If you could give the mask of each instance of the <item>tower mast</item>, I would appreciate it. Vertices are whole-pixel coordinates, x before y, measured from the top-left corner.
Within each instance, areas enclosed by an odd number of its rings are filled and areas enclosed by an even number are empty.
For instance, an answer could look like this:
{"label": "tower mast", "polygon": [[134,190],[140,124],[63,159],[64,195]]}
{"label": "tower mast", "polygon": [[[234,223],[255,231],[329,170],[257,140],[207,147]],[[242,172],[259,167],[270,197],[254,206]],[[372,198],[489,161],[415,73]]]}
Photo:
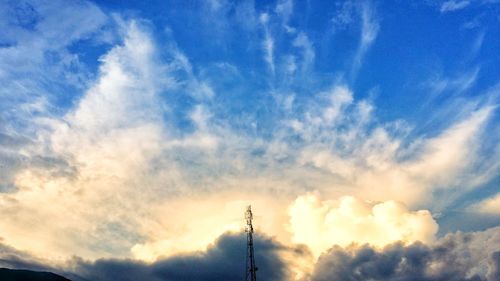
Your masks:
{"label": "tower mast", "polygon": [[253,242],[253,228],[252,224],[253,214],[252,216],[251,206],[248,206],[245,213],[246,225],[245,231],[247,234],[247,244],[246,267],[246,281],[256,281],[256,274],[257,268],[255,265],[254,251]]}

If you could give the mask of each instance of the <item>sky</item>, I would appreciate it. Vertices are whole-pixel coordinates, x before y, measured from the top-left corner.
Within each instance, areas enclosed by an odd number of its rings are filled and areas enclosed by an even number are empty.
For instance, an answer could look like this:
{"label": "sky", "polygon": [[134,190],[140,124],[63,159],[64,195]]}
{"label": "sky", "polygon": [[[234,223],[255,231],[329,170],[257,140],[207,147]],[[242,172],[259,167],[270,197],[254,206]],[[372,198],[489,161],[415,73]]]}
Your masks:
{"label": "sky", "polygon": [[218,0],[196,1],[68,1],[0,1],[0,267],[51,270],[77,280],[242,280],[245,261],[244,210],[252,204],[256,234],[256,260],[259,280],[500,280],[500,2],[495,0],[349,1],[230,1]]}

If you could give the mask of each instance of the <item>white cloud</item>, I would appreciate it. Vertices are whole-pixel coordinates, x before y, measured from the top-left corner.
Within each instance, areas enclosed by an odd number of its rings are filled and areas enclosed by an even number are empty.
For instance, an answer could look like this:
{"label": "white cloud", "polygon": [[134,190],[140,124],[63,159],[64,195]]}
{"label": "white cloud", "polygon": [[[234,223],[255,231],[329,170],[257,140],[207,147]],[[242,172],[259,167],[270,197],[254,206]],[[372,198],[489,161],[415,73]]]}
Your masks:
{"label": "white cloud", "polygon": [[[92,75],[81,62],[78,53],[70,49],[71,45],[82,40],[87,40],[95,44],[101,44],[98,38],[109,23],[108,17],[94,4],[84,1],[61,4],[61,1],[20,1],[8,2],[2,1],[0,5],[0,26],[2,42],[7,45],[0,47],[0,82],[3,86],[0,90],[0,134],[4,134],[9,138],[18,139],[16,146],[5,145],[0,153],[0,158],[5,160],[9,167],[3,167],[0,177],[1,185],[13,186],[13,178],[17,170],[29,166],[33,167],[36,157],[32,157],[26,151],[39,144],[40,140],[36,134],[40,124],[33,119],[43,116],[60,116],[64,112],[53,103],[63,95],[69,99],[78,97],[70,89],[74,88],[79,89],[85,88]],[[38,155],[38,159],[51,159],[58,158],[49,151],[43,151],[43,155]],[[63,164],[59,168],[66,169]],[[59,164],[64,160],[58,159]]]}
{"label": "white cloud", "polygon": [[461,73],[455,77],[450,78],[446,77],[441,77],[441,75],[435,75],[435,78],[428,82],[428,86],[431,88],[434,95],[438,95],[444,92],[450,92],[453,94],[460,94],[466,91],[472,87],[476,82],[480,69],[478,66],[468,71]]}
{"label": "white cloud", "polygon": [[[165,67],[155,59],[155,47],[148,35],[132,24],[129,28],[124,44],[116,47],[104,57],[100,77],[77,105],[62,120],[46,120],[55,130],[46,134],[51,149],[75,165],[78,171],[76,178],[56,177],[46,173],[28,169],[18,173],[14,179],[21,190],[15,194],[1,197],[7,208],[16,212],[0,223],[2,235],[10,244],[39,253],[51,252],[58,257],[68,253],[91,257],[129,254],[146,259],[153,259],[162,254],[176,253],[206,246],[210,239],[201,239],[197,245],[188,242],[198,237],[197,228],[186,227],[195,218],[182,215],[191,208],[196,209],[202,203],[191,201],[193,192],[218,197],[227,192],[232,194],[206,203],[206,214],[231,201],[256,202],[262,210],[269,211],[259,223],[265,232],[286,240],[289,234],[284,230],[286,202],[308,190],[316,189],[333,199],[345,193],[358,197],[361,206],[366,199],[380,202],[395,199],[411,206],[427,203],[433,191],[463,184],[462,189],[452,189],[460,193],[471,189],[482,174],[473,172],[479,156],[474,148],[481,128],[489,118],[491,109],[480,110],[434,138],[421,139],[408,150],[401,145],[402,140],[395,125],[379,125],[373,122],[373,105],[367,100],[357,101],[348,86],[338,85],[320,94],[304,108],[303,116],[295,114],[269,141],[238,131],[215,119],[209,103],[194,106],[187,116],[195,126],[195,131],[181,136],[172,135],[162,117],[164,107],[158,99],[159,89],[168,89],[171,82]],[[210,225],[213,230],[208,237],[215,237],[223,231],[234,228],[242,219],[232,207],[230,212],[200,222],[200,229]],[[175,202],[185,202],[185,207],[174,221],[164,214],[178,211],[163,206],[178,206]],[[56,219],[60,224],[42,228],[37,222]],[[30,237],[22,236],[28,226],[40,230]],[[251,200],[241,191],[253,190],[257,195]],[[114,225],[120,234],[107,229]],[[36,211],[29,206],[45,206]],[[105,246],[108,238],[116,242]],[[299,143],[287,140],[299,137]],[[84,242],[96,239],[92,246]],[[318,252],[324,246],[314,245]],[[48,239],[63,235],[64,239]],[[403,151],[404,161],[398,158]],[[46,200],[54,203],[45,205]]]}
{"label": "white cloud", "polygon": [[373,9],[367,2],[361,7],[361,18],[362,22],[361,35],[361,48],[366,48],[373,43],[377,36],[379,31],[380,25]]}
{"label": "white cloud", "polygon": [[325,108],[323,114],[323,121],[329,123],[335,122],[341,115],[345,107],[349,105],[353,102],[353,98],[352,93],[349,89],[343,86],[334,88],[330,96],[330,105]]}
{"label": "white cloud", "polygon": [[[101,28],[108,22],[108,17],[95,5],[86,1],[62,5],[60,1],[40,2],[20,2],[13,5],[6,4],[1,8],[0,25],[3,40],[12,45],[8,48],[0,48],[0,78],[4,85],[0,95],[4,99],[10,98],[14,91],[18,100],[20,94],[28,94],[31,99],[33,94],[30,90],[36,90],[35,94],[51,94],[43,83],[60,83],[60,78],[72,85],[81,86],[85,82],[85,75],[80,72],[81,78],[71,74],[75,69],[83,72],[83,68],[79,62],[78,56],[67,49],[70,44],[83,39],[90,39],[95,40],[95,36],[102,32]],[[16,24],[26,21],[30,24]],[[25,79],[26,75],[32,79]]]}
{"label": "white cloud", "polygon": [[[107,23],[108,18],[100,9],[93,4],[85,1],[62,5],[59,0],[49,2],[2,2],[0,9],[0,28],[2,32],[2,41],[9,46],[0,48],[0,81],[3,86],[0,90],[0,97],[2,101],[0,108],[2,115],[8,118],[14,118],[30,127],[32,111],[28,112],[14,112],[13,108],[17,108],[22,106],[29,107],[44,99],[49,99],[61,93],[53,91],[62,84],[78,87],[84,87],[90,75],[80,61],[78,56],[67,48],[73,43],[83,39],[89,39],[94,40],[95,35],[101,32],[101,28]],[[48,114],[53,112],[53,108],[48,105],[37,109],[36,113]]]}
{"label": "white cloud", "polygon": [[295,28],[291,27],[289,24],[290,17],[292,16],[294,8],[294,4],[293,0],[281,0],[276,4],[275,11],[281,18],[282,23],[281,23],[287,32],[291,33],[295,32]]}
{"label": "white cloud", "polygon": [[[158,185],[149,186],[148,178],[151,174],[163,174],[168,167],[168,176],[157,176],[165,180],[174,180],[181,183],[175,166],[157,167],[158,171],[151,172],[151,162],[171,147],[171,142],[177,141],[198,146],[199,142],[206,146],[213,142],[207,134],[197,134],[176,140],[168,136],[163,121],[163,106],[158,97],[159,91],[177,86],[168,74],[175,67],[163,64],[156,58],[156,46],[136,22],[130,22],[126,28],[124,42],[110,50],[101,60],[100,74],[94,85],[88,89],[80,101],[62,119],[48,118],[37,119],[38,124],[47,124],[50,130],[39,129],[39,136],[42,146],[35,146],[24,153],[36,155],[48,150],[76,167],[76,175],[72,177],[52,175],[29,167],[16,173],[15,182],[19,192],[1,195],[3,213],[9,213],[9,219],[2,220],[2,236],[10,243],[20,248],[51,257],[59,257],[69,253],[90,257],[117,255],[126,255],[130,248],[142,235],[138,229],[144,215],[157,197]],[[193,119],[203,131],[204,114],[199,110],[193,113]],[[27,226],[38,231],[33,232],[25,230]],[[54,219],[59,223],[46,224]]]}
{"label": "white cloud", "polygon": [[[393,124],[375,125],[372,116],[373,108],[368,101],[354,101],[351,91],[346,86],[335,86],[325,100],[311,105],[302,117],[290,119],[287,125],[304,140],[301,146],[293,148],[299,165],[310,166],[329,173],[333,177],[315,187],[335,197],[345,193],[376,201],[391,199],[403,202],[411,206],[425,206],[434,210],[440,210],[453,202],[458,196],[489,180],[495,172],[490,169],[485,169],[482,162],[494,167],[496,154],[488,156],[482,155],[480,141],[484,129],[495,107],[486,106],[466,115],[458,122],[434,137],[419,138],[408,144],[403,145],[404,138],[410,128],[397,122]],[[445,194],[438,198],[432,198],[438,189]]]}
{"label": "white cloud", "polygon": [[358,71],[362,64],[362,61],[368,50],[376,39],[380,29],[380,23],[375,11],[370,2],[367,1],[362,3],[360,7],[361,21],[360,43],[359,44],[358,49],[354,57],[352,70],[351,71],[351,76],[355,77]]}
{"label": "white cloud", "polygon": [[309,70],[310,71],[313,66],[314,61],[315,57],[315,53],[313,45],[305,33],[301,32],[300,32],[294,40],[293,42],[293,46],[297,47],[302,49],[302,72],[307,74]]}
{"label": "white cloud", "polygon": [[335,15],[332,19],[332,23],[335,29],[342,29],[349,25],[353,22],[354,18],[355,6],[353,2],[351,1],[345,1],[339,6],[337,11]]}
{"label": "white cloud", "polygon": [[468,207],[469,211],[476,212],[488,214],[493,214],[497,215],[500,214],[500,193],[497,193],[497,194],[491,197],[485,199]]}
{"label": "white cloud", "polygon": [[352,243],[362,244],[367,243],[379,247],[398,241],[409,243],[420,241],[429,243],[433,241],[439,227],[432,217],[429,211],[423,210],[412,212],[405,205],[392,201],[377,203],[366,202],[353,197],[343,197],[334,201],[322,201],[318,195],[312,193],[298,197],[289,208],[290,224],[293,242],[306,244],[312,251],[316,258],[334,245],[347,246]]}
{"label": "white cloud", "polygon": [[263,26],[264,30],[264,39],[262,44],[265,54],[264,58],[270,69],[272,74],[276,73],[275,72],[274,55],[274,40],[271,34],[268,26],[270,18],[269,14],[265,13],[264,13],[260,15],[260,21]]}
{"label": "white cloud", "polygon": [[[16,194],[0,194],[0,211],[10,215],[0,222],[1,234],[13,246],[61,258],[69,253],[92,258],[117,255],[153,259],[160,255],[200,249],[225,230],[234,230],[241,222],[240,208],[249,202],[257,204],[257,210],[268,211],[258,222],[263,231],[286,240],[289,235],[284,228],[288,202],[310,190],[318,190],[331,199],[347,194],[355,196],[338,199],[343,205],[365,209],[360,220],[378,230],[388,217],[376,210],[396,209],[404,225],[399,228],[393,225],[394,237],[379,237],[371,242],[383,244],[400,236],[410,229],[409,240],[426,236],[431,228],[412,226],[409,221],[428,222],[428,212],[421,216],[390,200],[394,199],[412,207],[447,207],[453,199],[495,175],[498,171],[481,169],[480,163],[493,163],[499,156],[484,156],[479,146],[482,130],[491,117],[492,108],[475,106],[459,121],[433,136],[406,137],[411,127],[400,120],[388,123],[377,120],[375,107],[370,100],[359,100],[349,87],[339,82],[326,90],[308,89],[308,99],[287,89],[276,93],[277,109],[284,117],[269,123],[273,129],[263,137],[257,119],[261,116],[227,115],[219,102],[225,99],[216,83],[197,74],[211,71],[197,68],[170,38],[159,56],[154,42],[140,24],[124,22],[123,43],[115,46],[102,59],[98,76],[81,98],[61,117],[50,115],[35,119],[37,144],[19,151],[23,156],[51,155],[65,163],[57,174],[48,167],[26,167],[14,173],[12,178],[20,189]],[[288,56],[285,62],[290,80],[297,69],[302,71],[300,83],[314,74],[315,46],[304,32],[288,34],[300,54]],[[379,21],[367,3],[361,11],[363,23],[360,41],[360,61],[378,35]],[[304,206],[313,213],[324,208],[335,214],[341,211],[340,207],[317,199],[319,206]],[[179,112],[170,109],[170,102],[184,94],[189,104]],[[318,251],[331,242],[326,235],[331,228],[317,229],[323,237],[321,244],[311,246]],[[264,48],[268,53],[268,65],[274,69],[274,38]],[[236,67],[224,63],[225,73],[241,74]],[[46,104],[41,99],[28,110],[38,110]],[[174,123],[179,120],[190,125],[184,130]],[[262,15],[260,24],[269,24],[270,17]],[[211,228],[206,237],[199,229]],[[231,205],[221,213],[216,212],[226,204]],[[436,200],[432,197],[436,191],[443,195]],[[345,236],[337,236],[338,241],[345,242]],[[377,205],[364,200],[383,202]],[[249,198],[248,189],[256,193]],[[215,2],[214,9],[223,9]],[[284,6],[280,13],[288,13]]]}
{"label": "white cloud", "polygon": [[[158,206],[174,201],[169,195],[181,193],[195,187],[191,181],[197,181],[196,173],[204,174],[217,169],[221,165],[213,153],[219,144],[218,136],[213,134],[210,109],[199,103],[187,116],[193,123],[196,129],[191,133],[176,134],[171,123],[165,122],[164,115],[169,109],[160,98],[160,93],[164,94],[187,84],[194,92],[185,93],[199,100],[207,100],[215,94],[206,81],[202,81],[196,77],[187,58],[176,48],[170,49],[172,58],[167,64],[157,57],[157,47],[140,23],[133,21],[124,24],[123,43],[114,47],[102,58],[98,78],[77,103],[61,118],[47,116],[36,118],[38,142],[22,152],[28,156],[44,155],[48,152],[65,161],[76,170],[72,176],[53,174],[48,166],[35,169],[32,165],[15,172],[13,182],[20,190],[11,194],[0,194],[0,210],[9,217],[0,222],[1,236],[11,245],[51,259],[64,257],[69,254],[92,258],[115,256],[126,256],[137,253],[129,251],[140,241],[152,238],[149,229],[164,217],[164,213],[153,212]],[[174,231],[167,236],[173,238],[169,245],[184,245],[170,249],[189,250],[191,246],[175,239],[189,233]],[[213,228],[217,235],[228,229],[222,226]],[[174,77],[180,70],[187,75],[181,80]],[[169,227],[179,222],[167,220]],[[224,130],[217,130],[220,135]]]}
{"label": "white cloud", "polygon": [[274,42],[268,31],[266,31],[265,39],[263,43],[264,49],[266,53],[265,59],[268,64],[270,68],[272,73],[276,72],[275,71],[274,60]]}
{"label": "white cloud", "polygon": [[470,1],[466,0],[460,1],[452,0],[447,1],[443,2],[440,8],[440,12],[443,13],[455,11],[463,9],[470,5]]}

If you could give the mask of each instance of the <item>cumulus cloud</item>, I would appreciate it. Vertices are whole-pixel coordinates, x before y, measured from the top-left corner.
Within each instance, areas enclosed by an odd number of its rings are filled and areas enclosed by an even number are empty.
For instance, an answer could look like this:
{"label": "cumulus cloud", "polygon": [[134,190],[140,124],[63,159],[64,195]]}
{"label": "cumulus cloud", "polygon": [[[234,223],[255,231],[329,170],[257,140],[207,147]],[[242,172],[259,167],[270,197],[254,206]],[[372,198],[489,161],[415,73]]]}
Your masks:
{"label": "cumulus cloud", "polygon": [[346,246],[353,243],[368,244],[379,247],[398,241],[405,243],[420,241],[428,243],[433,241],[439,227],[432,217],[429,211],[423,210],[412,212],[405,205],[392,201],[377,203],[370,203],[351,197],[343,197],[335,201],[323,201],[314,193],[298,197],[289,208],[290,224],[292,235],[292,240],[296,243],[302,243],[307,245],[317,257],[332,245]]}
{"label": "cumulus cloud", "polygon": [[336,246],[320,257],[310,280],[318,281],[325,280],[453,280],[460,281],[485,280],[492,281],[498,279],[500,235],[500,228],[496,227],[483,232],[450,234],[430,246],[419,242],[408,245],[400,243],[391,244],[381,249],[376,249],[368,245],[360,246],[355,245],[345,248]]}

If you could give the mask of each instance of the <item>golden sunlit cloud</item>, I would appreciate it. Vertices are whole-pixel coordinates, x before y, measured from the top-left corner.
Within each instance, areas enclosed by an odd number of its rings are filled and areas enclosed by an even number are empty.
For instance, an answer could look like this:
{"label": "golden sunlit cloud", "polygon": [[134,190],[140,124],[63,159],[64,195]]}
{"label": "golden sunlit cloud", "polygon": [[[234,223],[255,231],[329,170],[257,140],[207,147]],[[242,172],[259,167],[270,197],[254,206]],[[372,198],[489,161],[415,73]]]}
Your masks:
{"label": "golden sunlit cloud", "polygon": [[322,201],[317,194],[309,193],[309,194],[298,197],[293,204],[289,207],[290,221],[293,242],[306,244],[316,257],[334,245],[346,246],[352,243],[362,244],[366,243],[379,247],[398,241],[409,243],[420,241],[429,243],[434,240],[439,226],[432,217],[430,212],[425,210],[411,211],[403,204],[392,201],[387,201],[379,203],[371,203],[352,197],[342,197],[337,200]]}
{"label": "golden sunlit cloud", "polygon": [[[348,82],[340,80],[313,88],[306,94],[311,99],[297,106],[294,94],[272,94],[281,111],[268,133],[260,135],[258,131],[267,126],[267,119],[261,124],[243,114],[235,125],[213,99],[227,98],[194,70],[187,56],[171,41],[165,50],[156,44],[147,28],[136,21],[119,21],[122,40],[100,57],[99,71],[81,96],[60,116],[49,115],[33,119],[37,127],[35,140],[18,151],[24,158],[43,158],[43,165],[26,165],[12,170],[11,180],[16,189],[13,193],[0,193],[0,235],[3,243],[36,256],[61,261],[75,255],[87,259],[119,257],[154,263],[167,257],[210,249],[217,238],[243,230],[243,211],[249,203],[254,207],[256,232],[273,238],[275,243],[301,249],[299,259],[295,253],[284,252],[282,257],[292,268],[299,281],[313,271],[315,260],[335,245],[368,244],[378,249],[397,241],[408,245],[417,241],[432,243],[436,238],[439,226],[430,213],[445,209],[462,195],[491,180],[496,174],[497,156],[483,156],[480,150],[482,133],[492,118],[495,108],[489,105],[474,106],[433,134],[406,138],[412,127],[401,120],[383,123],[377,120],[375,103],[369,99],[360,99]],[[314,46],[302,31],[291,44],[305,52],[305,62],[293,57],[294,70],[306,71],[312,67],[315,56]],[[469,210],[491,214],[500,214],[500,194],[471,206]],[[168,98],[180,96],[181,89],[188,91],[182,98],[189,101],[180,118],[187,128],[177,128],[172,115],[178,114]],[[279,71],[280,61],[274,60],[270,43],[267,63]],[[245,130],[240,129],[241,124],[252,124]]]}
{"label": "golden sunlit cloud", "polygon": [[488,214],[500,214],[500,193],[497,193],[497,194],[489,198],[487,198],[481,201],[470,206],[469,205],[469,210],[473,212],[476,212]]}

